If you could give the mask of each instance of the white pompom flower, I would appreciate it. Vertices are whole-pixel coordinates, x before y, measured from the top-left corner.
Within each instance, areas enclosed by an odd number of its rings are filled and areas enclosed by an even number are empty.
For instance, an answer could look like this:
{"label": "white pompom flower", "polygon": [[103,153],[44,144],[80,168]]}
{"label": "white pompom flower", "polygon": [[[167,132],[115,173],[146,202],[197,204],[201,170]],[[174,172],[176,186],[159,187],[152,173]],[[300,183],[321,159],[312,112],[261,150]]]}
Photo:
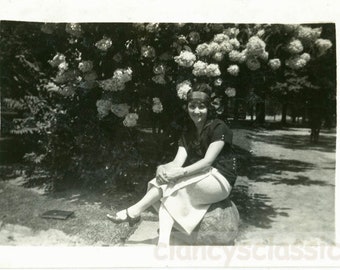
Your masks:
{"label": "white pompom flower", "polygon": [[276,58],[274,59],[270,59],[268,62],[269,67],[273,70],[277,70],[281,67],[281,63],[280,59]]}
{"label": "white pompom flower", "polygon": [[188,51],[181,51],[180,55],[174,57],[175,62],[179,64],[180,66],[187,67],[191,67],[194,63],[196,60],[196,55]]}
{"label": "white pompom flower", "polygon": [[211,51],[210,53],[210,48],[208,44],[206,43],[201,43],[203,44],[199,44],[196,49],[196,52],[198,56],[202,57],[210,55]]}
{"label": "white pompom flower", "polygon": [[145,58],[154,58],[156,55],[155,49],[151,46],[149,45],[145,45],[141,47],[141,55]]}
{"label": "white pompom flower", "polygon": [[97,110],[99,118],[102,118],[108,115],[111,109],[112,103],[110,100],[100,99],[101,100],[97,100],[96,104],[97,108]]}
{"label": "white pompom flower", "polygon": [[258,58],[264,61],[267,61],[269,56],[269,53],[265,51],[260,55],[259,54]]}
{"label": "white pompom flower", "polygon": [[219,65],[217,64],[209,64],[206,69],[206,75],[209,77],[216,77],[221,75],[220,68],[219,70]]}
{"label": "white pompom flower", "polygon": [[260,56],[265,50],[266,45],[264,41],[257,36],[252,36],[248,41],[247,45],[246,43],[247,55],[252,56]]}
{"label": "white pompom flower", "polygon": [[228,54],[230,60],[234,62],[240,63],[244,63],[246,59],[247,58],[246,53],[245,51],[240,52],[236,50],[232,50],[229,54],[229,56]]}
{"label": "white pompom flower", "polygon": [[227,68],[227,72],[233,76],[237,76],[239,73],[239,66],[237,65],[231,65]]}
{"label": "white pompom flower", "polygon": [[214,42],[218,43],[222,43],[224,41],[229,41],[229,36],[223,33],[219,33],[221,34],[215,34],[213,40]]}
{"label": "white pompom flower", "polygon": [[303,55],[302,53],[300,57],[306,61],[306,62],[310,61],[311,57],[309,53],[303,53]]}
{"label": "white pompom flower", "polygon": [[238,49],[240,46],[240,42],[235,38],[231,39],[230,38],[229,42],[233,47],[234,49]]}
{"label": "white pompom flower", "polygon": [[235,97],[236,95],[236,89],[231,87],[227,87],[225,91],[225,94],[229,97]]}
{"label": "white pompom flower", "polygon": [[220,45],[216,42],[210,42],[208,46],[209,46],[210,55],[212,55],[219,51],[220,51]]}
{"label": "white pompom flower", "polygon": [[187,95],[190,90],[192,90],[191,82],[188,80],[186,80],[180,83],[176,86],[177,94],[178,97],[183,100],[187,100]]}
{"label": "white pompom flower", "polygon": [[205,62],[201,61],[197,61],[193,66],[193,70],[192,73],[196,76],[205,76],[207,72],[207,69],[206,71],[208,64]]}
{"label": "white pompom flower", "polygon": [[81,25],[77,23],[68,23],[65,28],[65,31],[70,34],[76,37],[80,37],[82,34],[82,32]]}
{"label": "white pompom flower", "polygon": [[315,42],[315,44],[319,52],[319,55],[322,55],[326,53],[326,51],[332,47],[332,42],[330,40],[326,39],[317,39]]}
{"label": "white pompom flower", "polygon": [[289,53],[294,54],[298,54],[302,52],[303,50],[304,49],[302,44],[300,40],[296,39],[294,40],[293,40],[287,45],[287,49]]}
{"label": "white pompom flower", "polygon": [[103,51],[107,51],[112,45],[112,40],[109,38],[104,36],[103,39],[102,39],[95,43],[95,45],[99,50]]}
{"label": "white pompom flower", "polygon": [[305,59],[301,58],[301,56],[294,56],[296,57],[292,57],[286,60],[285,64],[292,69],[297,70],[302,68],[306,66],[307,62]]}
{"label": "white pompom flower", "polygon": [[214,85],[217,86],[221,86],[223,82],[224,81],[220,78],[218,78],[214,80]]}
{"label": "white pompom flower", "polygon": [[124,122],[123,120],[123,125],[127,127],[135,127],[137,125],[137,121],[139,118],[138,114],[136,113],[128,113],[125,117]]}
{"label": "white pompom flower", "polygon": [[231,52],[233,49],[233,45],[229,42],[231,41],[225,41],[219,44],[219,51],[225,54]]}
{"label": "white pompom flower", "polygon": [[158,113],[157,114],[162,112],[163,110],[163,106],[159,98],[155,97],[154,99],[153,97],[153,103],[152,110],[154,113]]}

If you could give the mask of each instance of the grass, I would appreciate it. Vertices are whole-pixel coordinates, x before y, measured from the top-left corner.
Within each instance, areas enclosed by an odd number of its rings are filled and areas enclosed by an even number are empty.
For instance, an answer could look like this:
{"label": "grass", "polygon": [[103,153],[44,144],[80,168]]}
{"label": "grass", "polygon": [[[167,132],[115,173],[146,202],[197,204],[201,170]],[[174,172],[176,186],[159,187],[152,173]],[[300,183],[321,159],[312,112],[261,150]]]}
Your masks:
{"label": "grass", "polygon": [[[126,224],[114,224],[105,217],[107,213],[121,209],[132,203],[134,198],[133,193],[127,193],[117,192],[110,194],[101,193],[84,190],[71,190],[44,195],[42,195],[19,186],[10,185],[5,182],[0,182],[0,189],[1,193],[0,200],[0,218],[2,227],[6,224],[15,224],[31,228],[35,232],[44,231],[53,229],[75,237],[72,241],[71,245],[86,245],[103,246],[122,245],[135,228],[131,228]],[[75,212],[74,216],[66,220],[44,219],[39,216],[47,210],[53,209],[66,210],[71,210]]]}

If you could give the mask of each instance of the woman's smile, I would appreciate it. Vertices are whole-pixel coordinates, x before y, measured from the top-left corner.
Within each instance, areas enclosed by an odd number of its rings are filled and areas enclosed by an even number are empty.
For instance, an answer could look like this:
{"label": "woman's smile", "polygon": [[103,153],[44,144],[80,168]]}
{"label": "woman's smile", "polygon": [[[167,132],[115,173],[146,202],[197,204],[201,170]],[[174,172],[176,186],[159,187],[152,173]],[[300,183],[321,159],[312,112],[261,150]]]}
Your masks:
{"label": "woman's smile", "polygon": [[189,102],[188,106],[188,110],[190,118],[192,119],[195,124],[201,123],[206,121],[208,112],[208,109],[206,105],[202,102],[193,100],[194,101]]}

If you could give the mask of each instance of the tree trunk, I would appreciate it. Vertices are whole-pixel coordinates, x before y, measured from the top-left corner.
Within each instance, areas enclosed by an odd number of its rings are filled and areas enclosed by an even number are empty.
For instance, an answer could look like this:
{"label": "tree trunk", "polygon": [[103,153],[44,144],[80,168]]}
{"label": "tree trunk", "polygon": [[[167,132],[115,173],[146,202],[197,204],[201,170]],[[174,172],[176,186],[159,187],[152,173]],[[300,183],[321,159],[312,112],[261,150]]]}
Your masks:
{"label": "tree trunk", "polygon": [[287,103],[283,103],[282,106],[282,115],[281,122],[282,124],[286,124],[287,112],[288,105]]}
{"label": "tree trunk", "polygon": [[265,121],[265,102],[261,102],[256,105],[256,122],[263,124]]}
{"label": "tree trunk", "polygon": [[254,121],[254,107],[255,106],[251,105],[250,110],[251,121]]}
{"label": "tree trunk", "polygon": [[237,121],[239,117],[239,102],[236,98],[234,104],[234,113],[233,117],[234,121]]}

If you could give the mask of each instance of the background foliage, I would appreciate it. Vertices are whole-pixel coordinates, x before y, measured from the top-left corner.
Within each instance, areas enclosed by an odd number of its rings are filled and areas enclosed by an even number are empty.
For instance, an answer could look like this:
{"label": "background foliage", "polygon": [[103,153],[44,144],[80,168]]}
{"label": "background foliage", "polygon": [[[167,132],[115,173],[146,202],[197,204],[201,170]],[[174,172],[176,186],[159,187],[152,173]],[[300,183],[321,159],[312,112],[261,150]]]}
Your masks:
{"label": "background foliage", "polygon": [[142,178],[147,179],[146,171],[151,177],[156,165],[170,159],[176,148],[176,142],[186,117],[184,106],[187,93],[194,84],[205,84],[213,89],[213,103],[222,119],[238,118],[241,106],[259,122],[264,123],[266,113],[281,111],[284,124],[287,112],[294,116],[312,117],[308,110],[316,111],[324,118],[329,126],[334,122],[336,89],[335,46],[335,24],[305,25],[292,25],[196,24],[124,23],[120,24],[90,23],[55,24],[16,22],[1,22],[0,52],[1,96],[2,111],[16,111],[16,117],[10,121],[2,120],[2,134],[10,133],[19,136],[25,150],[25,160],[49,171],[48,179],[53,179],[53,185],[78,182],[94,186],[114,183],[123,188],[130,188]]}

